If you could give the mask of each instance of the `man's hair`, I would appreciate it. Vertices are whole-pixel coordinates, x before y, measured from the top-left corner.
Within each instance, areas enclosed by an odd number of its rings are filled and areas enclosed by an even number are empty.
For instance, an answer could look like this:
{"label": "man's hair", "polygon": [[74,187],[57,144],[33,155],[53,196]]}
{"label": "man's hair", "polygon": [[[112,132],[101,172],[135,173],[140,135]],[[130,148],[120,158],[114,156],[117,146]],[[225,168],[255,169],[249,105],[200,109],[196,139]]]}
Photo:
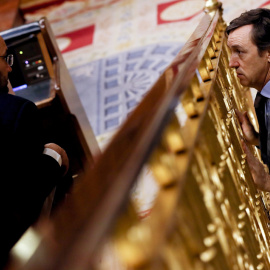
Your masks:
{"label": "man's hair", "polygon": [[253,25],[253,27],[251,31],[251,39],[253,43],[257,46],[259,54],[266,50],[266,49],[270,49],[270,9],[262,8],[256,8],[258,9],[253,9],[243,13],[237,18],[231,21],[229,25],[226,29],[226,32],[228,36],[232,30],[233,31],[238,28],[247,25]]}

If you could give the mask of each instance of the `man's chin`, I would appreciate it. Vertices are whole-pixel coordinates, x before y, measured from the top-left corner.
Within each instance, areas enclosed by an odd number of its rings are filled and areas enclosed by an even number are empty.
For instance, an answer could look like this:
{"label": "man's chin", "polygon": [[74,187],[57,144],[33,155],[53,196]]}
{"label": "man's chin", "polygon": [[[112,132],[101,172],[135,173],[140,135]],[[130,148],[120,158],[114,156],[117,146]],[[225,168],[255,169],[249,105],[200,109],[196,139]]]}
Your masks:
{"label": "man's chin", "polygon": [[246,80],[242,78],[238,78],[241,85],[245,87],[249,87],[249,82]]}

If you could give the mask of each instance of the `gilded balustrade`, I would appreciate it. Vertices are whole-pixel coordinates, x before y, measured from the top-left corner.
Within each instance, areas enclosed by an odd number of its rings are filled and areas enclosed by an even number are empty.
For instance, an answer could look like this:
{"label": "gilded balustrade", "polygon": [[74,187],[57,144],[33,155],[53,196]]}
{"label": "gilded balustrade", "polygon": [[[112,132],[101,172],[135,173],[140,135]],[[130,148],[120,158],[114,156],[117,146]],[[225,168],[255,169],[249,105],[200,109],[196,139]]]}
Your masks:
{"label": "gilded balustrade", "polygon": [[[49,227],[54,234],[44,233],[44,223],[38,231],[43,239],[35,254],[23,269],[55,269],[59,270],[76,269],[168,269],[225,270],[270,269],[270,243],[268,211],[269,207],[269,194],[256,190],[241,144],[243,136],[235,111],[236,107],[239,111],[247,111],[253,123],[257,125],[249,89],[241,87],[235,73],[228,65],[230,52],[227,47],[224,31],[226,26],[222,18],[221,4],[216,1],[206,1],[206,13],[198,27],[171,65],[166,69],[157,82],[122,127],[98,161],[96,167],[88,172],[88,176],[79,183],[67,202],[54,216]],[[151,171],[159,188],[150,216],[143,219],[139,218],[130,195],[131,190],[144,166]],[[103,251],[109,246],[110,253],[118,263],[118,268],[107,262]],[[259,153],[256,148],[249,148],[259,159]]]}
{"label": "gilded balustrade", "polygon": [[[181,119],[183,115],[174,114],[171,118],[170,122],[163,132],[161,140],[148,161],[148,165],[160,187],[158,195],[150,217],[142,221],[132,218],[133,214],[128,211],[124,214],[116,227],[116,232],[113,238],[116,250],[124,267],[128,269],[244,269],[270,269],[269,228],[268,210],[269,202],[269,194],[256,190],[241,145],[243,135],[234,109],[247,111],[256,126],[256,119],[252,105],[252,98],[249,90],[241,86],[234,71],[228,65],[230,53],[226,44],[225,25],[220,15],[214,31],[193,79],[187,89],[180,97],[180,106],[183,106],[187,117],[184,123]],[[259,158],[259,154],[256,149],[251,147],[254,154]],[[171,73],[169,67],[165,73]]]}

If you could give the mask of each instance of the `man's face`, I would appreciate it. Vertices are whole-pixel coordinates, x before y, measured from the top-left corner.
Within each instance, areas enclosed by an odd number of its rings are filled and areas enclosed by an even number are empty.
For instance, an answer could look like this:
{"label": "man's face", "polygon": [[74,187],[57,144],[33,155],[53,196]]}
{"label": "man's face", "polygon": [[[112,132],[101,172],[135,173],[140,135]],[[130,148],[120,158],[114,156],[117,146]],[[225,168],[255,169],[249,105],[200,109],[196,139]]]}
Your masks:
{"label": "man's face", "polygon": [[248,25],[240,27],[234,30],[229,34],[227,43],[231,51],[231,55],[229,65],[231,68],[235,68],[236,72],[241,84],[248,87],[252,87],[260,91],[262,88],[270,78],[268,73],[270,66],[269,61],[269,52],[265,51],[260,55],[259,55],[257,47],[251,40],[250,33],[253,27],[252,25]]}
{"label": "man's face", "polygon": [[[5,91],[9,89],[7,88],[8,82],[8,73],[12,71],[11,67],[8,65],[5,59],[6,58],[0,57],[0,92],[7,92]],[[5,56],[7,51],[7,47],[2,37],[0,35],[0,56]]]}

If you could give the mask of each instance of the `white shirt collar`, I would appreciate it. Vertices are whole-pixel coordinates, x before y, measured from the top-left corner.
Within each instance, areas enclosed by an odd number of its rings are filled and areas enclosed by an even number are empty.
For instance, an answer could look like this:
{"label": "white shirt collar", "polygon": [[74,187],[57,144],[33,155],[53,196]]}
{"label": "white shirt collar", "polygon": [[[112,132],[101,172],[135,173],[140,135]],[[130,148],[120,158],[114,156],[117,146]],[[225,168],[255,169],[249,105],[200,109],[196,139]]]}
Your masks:
{"label": "white shirt collar", "polygon": [[260,92],[262,96],[269,98],[270,98],[270,79],[263,88],[261,92]]}

